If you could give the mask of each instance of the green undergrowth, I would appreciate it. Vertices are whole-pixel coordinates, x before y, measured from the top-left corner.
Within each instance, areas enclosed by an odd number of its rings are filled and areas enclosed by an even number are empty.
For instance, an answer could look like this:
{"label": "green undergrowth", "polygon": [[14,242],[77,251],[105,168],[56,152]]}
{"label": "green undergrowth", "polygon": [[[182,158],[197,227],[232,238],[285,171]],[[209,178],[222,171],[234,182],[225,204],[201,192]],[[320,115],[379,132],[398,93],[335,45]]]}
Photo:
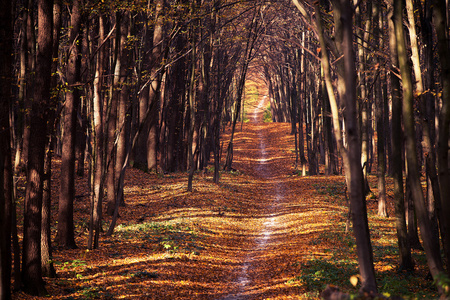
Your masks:
{"label": "green undergrowth", "polygon": [[199,230],[191,225],[183,222],[176,223],[172,222],[147,222],[138,224],[118,225],[116,229],[116,233],[119,237],[124,239],[145,241],[145,243],[150,244],[157,245],[156,249],[164,251],[171,255],[178,254],[188,254],[199,255],[203,248],[200,244]]}
{"label": "green undergrowth", "polygon": [[[315,249],[305,262],[301,263],[297,262],[293,266],[299,269],[298,275],[288,280],[287,284],[306,287],[307,292],[302,295],[302,299],[317,299],[322,291],[330,284],[339,287],[342,291],[351,295],[357,299],[358,291],[360,284],[355,241],[352,230],[345,232],[345,221],[343,217],[334,230],[320,233],[310,243],[311,248]],[[418,251],[414,251],[413,256],[417,264],[415,273],[398,271],[398,250],[396,236],[385,224],[389,219],[369,215],[372,245],[374,257],[375,271],[377,278],[378,292],[386,297],[396,296],[405,299],[438,299],[438,293],[433,283],[423,270],[426,266],[425,253]],[[341,187],[335,186],[325,186],[319,189],[325,194],[332,196],[341,194]],[[442,285],[450,284],[444,278]],[[355,280],[358,278],[355,287],[351,281]]]}

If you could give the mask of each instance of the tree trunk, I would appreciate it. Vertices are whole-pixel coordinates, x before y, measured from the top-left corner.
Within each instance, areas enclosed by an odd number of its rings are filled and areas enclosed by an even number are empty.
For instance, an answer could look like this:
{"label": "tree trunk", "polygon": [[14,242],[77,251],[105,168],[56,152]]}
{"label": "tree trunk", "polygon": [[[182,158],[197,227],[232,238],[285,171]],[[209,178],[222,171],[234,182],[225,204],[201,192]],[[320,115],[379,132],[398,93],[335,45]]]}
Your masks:
{"label": "tree trunk", "polygon": [[428,217],[425,205],[422,188],[420,180],[419,167],[417,160],[415,130],[413,108],[413,91],[411,75],[407,54],[403,27],[403,16],[402,12],[404,8],[402,0],[394,0],[394,21],[398,55],[399,65],[402,77],[403,95],[402,114],[405,133],[405,143],[407,164],[408,176],[411,190],[411,194],[413,199],[417,215],[422,238],[430,271],[436,281],[439,273],[443,271],[442,261],[440,255],[440,250],[434,247],[431,240],[432,232],[430,221]]}
{"label": "tree trunk", "polygon": [[73,211],[73,204],[75,196],[75,158],[77,118],[78,107],[80,100],[80,90],[76,85],[80,78],[80,68],[79,45],[81,42],[81,0],[74,0],[71,13],[71,24],[69,38],[69,59],[67,67],[67,81],[70,89],[67,91],[63,116],[64,127],[62,141],[61,176],[58,218],[58,236],[59,246],[70,249],[76,248],[74,236]]}
{"label": "tree trunk", "polygon": [[398,78],[395,74],[398,64],[397,49],[397,45],[393,20],[393,9],[390,9],[388,14],[389,40],[390,54],[391,64],[390,79],[392,98],[392,131],[391,139],[392,153],[391,166],[394,185],[394,198],[396,226],[400,260],[399,270],[414,270],[414,265],[412,260],[410,244],[408,238],[405,212],[405,205],[403,183],[403,158],[402,153],[403,137],[401,121],[401,109],[400,82]]}
{"label": "tree trunk", "polygon": [[[114,82],[110,88],[110,100],[108,103],[109,107],[107,108],[108,112],[107,121],[107,141],[106,150],[107,159],[106,157],[107,165],[106,163],[107,175],[106,185],[107,195],[107,214],[112,214],[116,200],[116,175],[115,171],[116,151],[116,136],[118,128],[117,121],[117,116],[118,98],[113,96],[114,92],[114,87],[115,75],[112,80]],[[117,56],[120,40],[120,21],[119,14],[116,14],[116,34],[114,44],[114,55]],[[116,66],[112,65],[111,68],[116,70]],[[117,57],[114,61],[116,65]]]}
{"label": "tree trunk", "polygon": [[11,230],[12,208],[12,175],[11,148],[9,118],[10,106],[11,102],[12,72],[11,68],[12,64],[11,58],[12,58],[13,33],[12,22],[12,13],[11,2],[8,0],[1,0],[0,5],[1,9],[0,14],[0,110],[0,146],[0,179],[0,218],[2,221],[0,223],[0,299],[5,300],[11,299],[11,265],[12,261],[11,252]]}
{"label": "tree trunk", "polygon": [[32,13],[34,5],[35,0],[24,0],[27,2],[26,25],[26,45],[27,58],[26,67],[26,95],[24,101],[24,107],[25,113],[23,125],[23,149],[22,153],[24,166],[28,165],[27,164],[30,135],[30,112],[32,103],[31,102],[31,98],[34,92],[35,80],[34,74],[36,65],[36,48],[35,25],[34,14]]}
{"label": "tree trunk", "polygon": [[166,0],[156,0],[155,25],[153,39],[153,43],[154,47],[152,51],[152,55],[151,82],[149,92],[149,107],[152,107],[152,112],[148,121],[149,125],[149,129],[147,141],[147,169],[157,171],[158,136],[159,136],[158,130],[159,118],[159,103],[162,75],[162,71],[160,70],[162,58],[162,44],[164,36],[164,8],[166,5]]}
{"label": "tree trunk", "polygon": [[[55,131],[56,124],[55,120],[57,117],[56,112],[52,111],[49,114],[48,124],[50,125],[44,169],[43,197],[42,214],[41,243],[41,259],[43,276],[50,277],[56,277],[56,271],[53,265],[52,258],[51,229],[51,183],[52,169],[53,147],[53,138]],[[54,2],[53,13],[53,27],[52,64],[52,74],[51,89],[56,91],[57,85],[57,79],[56,75],[58,63],[58,55],[61,21],[61,0],[57,0]],[[59,94],[57,95],[52,95],[52,105],[56,107]]]}
{"label": "tree trunk", "polygon": [[446,6],[443,0],[434,0],[433,19],[435,25],[437,36],[438,51],[441,64],[442,80],[442,106],[439,118],[439,126],[438,157],[438,163],[441,200],[441,207],[440,220],[442,228],[443,243],[447,262],[447,271],[450,275],[450,220],[448,216],[450,216],[450,200],[448,196],[450,193],[450,179],[448,151],[448,143],[450,135],[449,131],[450,121],[450,52],[448,44],[448,36],[446,12]]}
{"label": "tree trunk", "polygon": [[98,51],[96,61],[96,69],[94,81],[93,110],[94,143],[93,148],[94,151],[93,156],[94,164],[93,177],[93,187],[91,190],[91,206],[89,228],[88,249],[94,249],[98,247],[101,224],[103,189],[103,185],[105,173],[104,168],[104,154],[103,113],[103,96],[102,92],[103,86],[104,61],[105,51],[102,45],[105,38],[104,25],[105,21],[105,17],[101,14],[99,17],[99,36]]}
{"label": "tree trunk", "polygon": [[[130,27],[130,16],[128,11],[124,11],[121,17],[120,24],[120,45],[118,59],[116,63],[115,82],[115,90],[117,94],[113,93],[113,97],[118,97],[117,126],[117,131],[118,137],[117,141],[116,160],[115,171],[116,175],[120,173],[124,165],[129,140],[130,120],[129,114],[127,113],[128,109],[129,88],[127,82],[128,78],[129,56],[129,51],[126,45]],[[116,195],[120,194],[120,198],[121,200],[120,205],[124,205],[123,189],[116,190]],[[112,215],[114,211],[114,207],[108,207],[108,214]],[[123,185],[123,183],[118,183],[116,180],[116,188]]]}
{"label": "tree trunk", "polygon": [[42,199],[43,186],[42,185],[43,179],[44,159],[46,142],[47,122],[47,111],[53,108],[49,107],[51,75],[52,51],[52,32],[53,0],[38,0],[38,41],[36,75],[36,85],[34,91],[34,99],[31,112],[30,124],[31,138],[29,142],[28,166],[26,192],[24,210],[24,226],[22,272],[24,287],[27,292],[34,295],[41,295],[46,293],[42,277],[40,240]]}
{"label": "tree trunk", "polygon": [[[380,77],[376,75],[374,85],[374,95],[376,103],[375,113],[376,117],[377,143],[377,157],[378,161],[377,165],[378,187],[378,215],[384,217],[388,217],[386,198],[386,183],[385,179],[386,171],[386,158],[385,143],[386,137],[385,118],[385,102],[387,99],[383,94]],[[380,7],[378,3],[373,3],[372,9],[374,28],[374,36],[380,36],[383,27],[382,20],[380,13]],[[379,66],[380,62],[376,57],[375,63]],[[384,44],[380,38],[380,43]],[[376,72],[380,72],[379,68]]]}
{"label": "tree trunk", "polygon": [[[335,8],[334,12],[335,16],[336,35],[339,48],[343,54],[343,63],[339,67],[343,68],[341,72],[345,73],[345,77],[340,77],[338,89],[345,106],[345,118],[346,126],[345,130],[348,146],[344,148],[341,134],[338,107],[331,80],[330,66],[320,17],[316,17],[316,24],[318,31],[321,48],[322,61],[327,89],[331,107],[335,136],[343,159],[347,184],[350,196],[350,202],[354,233],[356,240],[359,267],[362,283],[361,289],[369,293],[377,291],[375,275],[373,264],[373,257],[367,218],[364,193],[364,179],[360,163],[361,153],[361,145],[359,140],[356,107],[356,89],[354,85],[356,78],[355,55],[353,51],[353,47],[352,12],[350,3],[347,0],[333,1]],[[316,16],[320,16],[320,11],[319,6],[315,5]]]}
{"label": "tree trunk", "polygon": [[362,280],[362,285],[361,289],[367,292],[377,292],[377,288],[375,274],[373,264],[373,256],[368,225],[366,206],[364,192],[364,179],[359,160],[361,156],[361,148],[358,133],[356,105],[357,98],[355,85],[356,79],[355,56],[353,49],[352,6],[349,0],[340,0],[337,9],[340,10],[340,19],[341,25],[336,27],[342,29],[342,50],[344,58],[343,64],[344,64],[345,84],[345,95],[341,95],[345,102],[345,110],[346,134],[348,145],[348,164],[346,168],[346,175],[349,179],[347,183],[350,197],[354,235],[356,239],[359,268]]}

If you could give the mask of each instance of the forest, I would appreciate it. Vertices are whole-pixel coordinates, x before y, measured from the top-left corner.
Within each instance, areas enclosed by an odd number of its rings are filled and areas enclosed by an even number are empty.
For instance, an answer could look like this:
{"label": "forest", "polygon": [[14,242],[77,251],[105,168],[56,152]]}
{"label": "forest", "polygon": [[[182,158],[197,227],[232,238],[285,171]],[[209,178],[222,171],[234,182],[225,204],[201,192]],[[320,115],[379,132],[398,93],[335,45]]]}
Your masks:
{"label": "forest", "polygon": [[450,4],[445,0],[122,0],[0,0],[0,186],[0,299],[82,299],[91,298],[120,299],[351,299],[385,299],[450,298],[450,50],[449,31]]}

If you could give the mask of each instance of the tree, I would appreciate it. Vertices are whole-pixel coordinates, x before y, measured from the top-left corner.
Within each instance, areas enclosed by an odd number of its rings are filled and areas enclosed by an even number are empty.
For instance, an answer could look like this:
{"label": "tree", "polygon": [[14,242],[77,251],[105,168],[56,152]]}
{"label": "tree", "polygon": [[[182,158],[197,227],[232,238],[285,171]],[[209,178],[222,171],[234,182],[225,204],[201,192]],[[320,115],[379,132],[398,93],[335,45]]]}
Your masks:
{"label": "tree", "polygon": [[[51,205],[52,199],[51,190],[52,168],[55,134],[59,111],[54,110],[50,110],[48,122],[48,133],[49,137],[47,143],[44,167],[43,198],[42,213],[41,244],[41,262],[43,275],[49,277],[56,277],[56,271],[53,264],[52,257],[51,226]],[[58,55],[62,16],[62,7],[61,0],[56,0],[54,3],[53,14],[53,25],[52,64],[51,71],[52,75],[51,86],[52,93],[51,102],[51,107],[56,107],[58,99],[59,93],[56,93],[58,82],[56,74],[58,66]]]}
{"label": "tree", "polygon": [[73,2],[70,21],[71,25],[69,36],[69,51],[68,55],[69,59],[67,67],[67,74],[68,90],[66,93],[66,99],[64,105],[64,112],[63,116],[64,128],[62,139],[61,178],[58,217],[58,239],[60,247],[71,248],[76,248],[74,237],[73,210],[73,203],[75,196],[75,149],[77,121],[77,115],[80,99],[80,91],[78,85],[80,78],[80,57],[81,31],[81,14],[82,4],[81,0],[74,0]]}
{"label": "tree", "polygon": [[396,76],[395,69],[398,68],[397,42],[395,32],[393,18],[393,7],[391,6],[388,12],[389,43],[390,55],[390,82],[392,94],[392,155],[392,174],[394,182],[394,193],[395,219],[400,260],[399,270],[414,270],[414,265],[412,260],[410,243],[409,242],[405,214],[405,208],[403,182],[403,170],[402,145],[403,137],[401,121],[401,107],[400,84],[399,78]]}
{"label": "tree", "polygon": [[430,221],[428,217],[423,196],[423,193],[420,181],[419,167],[417,161],[415,130],[415,124],[413,112],[413,91],[410,67],[407,58],[407,54],[403,26],[403,16],[402,14],[404,6],[402,1],[398,0],[394,0],[394,20],[395,32],[399,65],[402,77],[402,88],[403,94],[402,113],[405,135],[405,141],[408,177],[410,185],[412,198],[413,198],[426,254],[429,268],[434,279],[437,280],[439,274],[443,271],[443,267],[439,248],[434,247],[431,239],[432,235],[432,231]]}
{"label": "tree", "polygon": [[442,228],[443,243],[447,262],[447,271],[450,276],[450,222],[448,217],[450,214],[450,201],[448,197],[450,190],[450,172],[448,168],[449,159],[448,156],[448,142],[450,135],[449,129],[450,123],[450,59],[449,61],[450,50],[448,44],[448,31],[446,30],[448,22],[446,12],[446,6],[445,1],[437,0],[433,2],[434,6],[433,13],[433,21],[435,25],[437,36],[438,51],[441,64],[442,80],[442,106],[439,118],[440,128],[437,155],[438,153],[438,164],[441,200],[441,211],[440,220]]}
{"label": "tree", "polygon": [[[350,197],[350,203],[353,228],[357,246],[358,263],[362,282],[362,290],[371,293],[376,293],[377,288],[373,263],[373,256],[367,217],[364,190],[364,179],[360,163],[361,153],[361,145],[359,139],[356,105],[357,98],[355,85],[356,79],[355,54],[353,50],[353,17],[351,5],[347,0],[333,1],[333,10],[336,34],[335,35],[336,43],[335,47],[327,41],[323,31],[320,10],[317,2],[315,6],[315,30],[319,38],[322,51],[322,62],[324,70],[327,89],[331,107],[336,140],[339,146],[343,160],[347,185]],[[340,131],[340,124],[338,106],[331,81],[330,66],[327,49],[328,47],[334,54],[338,53],[344,58],[338,64],[338,93],[340,97],[342,107],[344,111],[345,128],[347,147],[344,147]],[[302,14],[303,18],[309,19],[309,15],[304,7],[300,2],[292,0]]]}
{"label": "tree", "polygon": [[369,292],[376,292],[377,290],[375,275],[373,264],[373,257],[369,231],[364,193],[364,179],[361,168],[358,160],[361,156],[361,151],[357,128],[356,95],[356,91],[354,83],[356,80],[355,58],[353,50],[353,36],[352,13],[351,3],[347,0],[333,1],[335,8],[335,20],[339,20],[340,24],[336,24],[338,38],[337,41],[342,43],[341,47],[344,58],[344,78],[345,94],[341,94],[341,99],[345,101],[345,130],[347,137],[348,149],[348,164],[346,168],[347,185],[349,190],[354,234],[356,239],[359,268],[362,279],[362,290]]}
{"label": "tree", "polygon": [[33,97],[30,124],[30,135],[29,148],[27,168],[27,177],[26,192],[24,210],[24,226],[22,269],[23,282],[25,290],[31,294],[36,295],[41,295],[45,293],[44,282],[42,278],[40,238],[41,226],[41,219],[43,179],[45,149],[47,137],[47,113],[50,108],[50,85],[51,79],[52,45],[53,0],[38,0],[38,44],[36,56],[36,84]]}
{"label": "tree", "polygon": [[11,299],[11,234],[12,194],[12,174],[10,140],[9,113],[11,101],[12,65],[12,47],[13,43],[12,12],[11,1],[0,1],[2,9],[0,12],[0,100],[0,145],[2,145],[0,152],[0,247],[0,300],[6,300]]}

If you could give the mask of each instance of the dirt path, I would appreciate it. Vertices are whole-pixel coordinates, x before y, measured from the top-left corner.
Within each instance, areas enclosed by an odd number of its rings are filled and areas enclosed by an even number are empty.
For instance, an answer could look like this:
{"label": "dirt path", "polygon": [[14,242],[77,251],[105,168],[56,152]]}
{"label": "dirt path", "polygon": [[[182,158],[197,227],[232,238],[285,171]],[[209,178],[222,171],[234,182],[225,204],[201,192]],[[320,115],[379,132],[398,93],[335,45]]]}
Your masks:
{"label": "dirt path", "polygon": [[[306,207],[292,203],[294,192],[290,191],[285,179],[289,169],[285,160],[277,159],[279,139],[276,128],[283,127],[284,131],[289,129],[288,124],[281,124],[263,123],[263,110],[266,105],[267,98],[265,95],[249,116],[250,122],[245,128],[246,132],[254,134],[255,139],[245,143],[241,148],[236,148],[237,152],[247,153],[247,157],[238,155],[243,161],[237,163],[237,168],[244,168],[247,173],[252,175],[259,185],[255,199],[259,199],[260,207],[257,214],[245,217],[251,226],[245,226],[241,248],[235,254],[241,262],[233,271],[238,274],[232,282],[233,289],[228,295],[218,298],[223,300],[234,299],[263,299],[282,294],[283,298],[299,296],[299,289],[287,285],[288,277],[287,273],[292,272],[296,259],[304,259],[308,252],[308,242],[303,239],[303,243],[299,245],[297,230],[289,224],[295,216],[310,210]],[[296,244],[295,250],[289,254],[288,250],[292,244]],[[300,225],[297,219],[295,227]]]}

